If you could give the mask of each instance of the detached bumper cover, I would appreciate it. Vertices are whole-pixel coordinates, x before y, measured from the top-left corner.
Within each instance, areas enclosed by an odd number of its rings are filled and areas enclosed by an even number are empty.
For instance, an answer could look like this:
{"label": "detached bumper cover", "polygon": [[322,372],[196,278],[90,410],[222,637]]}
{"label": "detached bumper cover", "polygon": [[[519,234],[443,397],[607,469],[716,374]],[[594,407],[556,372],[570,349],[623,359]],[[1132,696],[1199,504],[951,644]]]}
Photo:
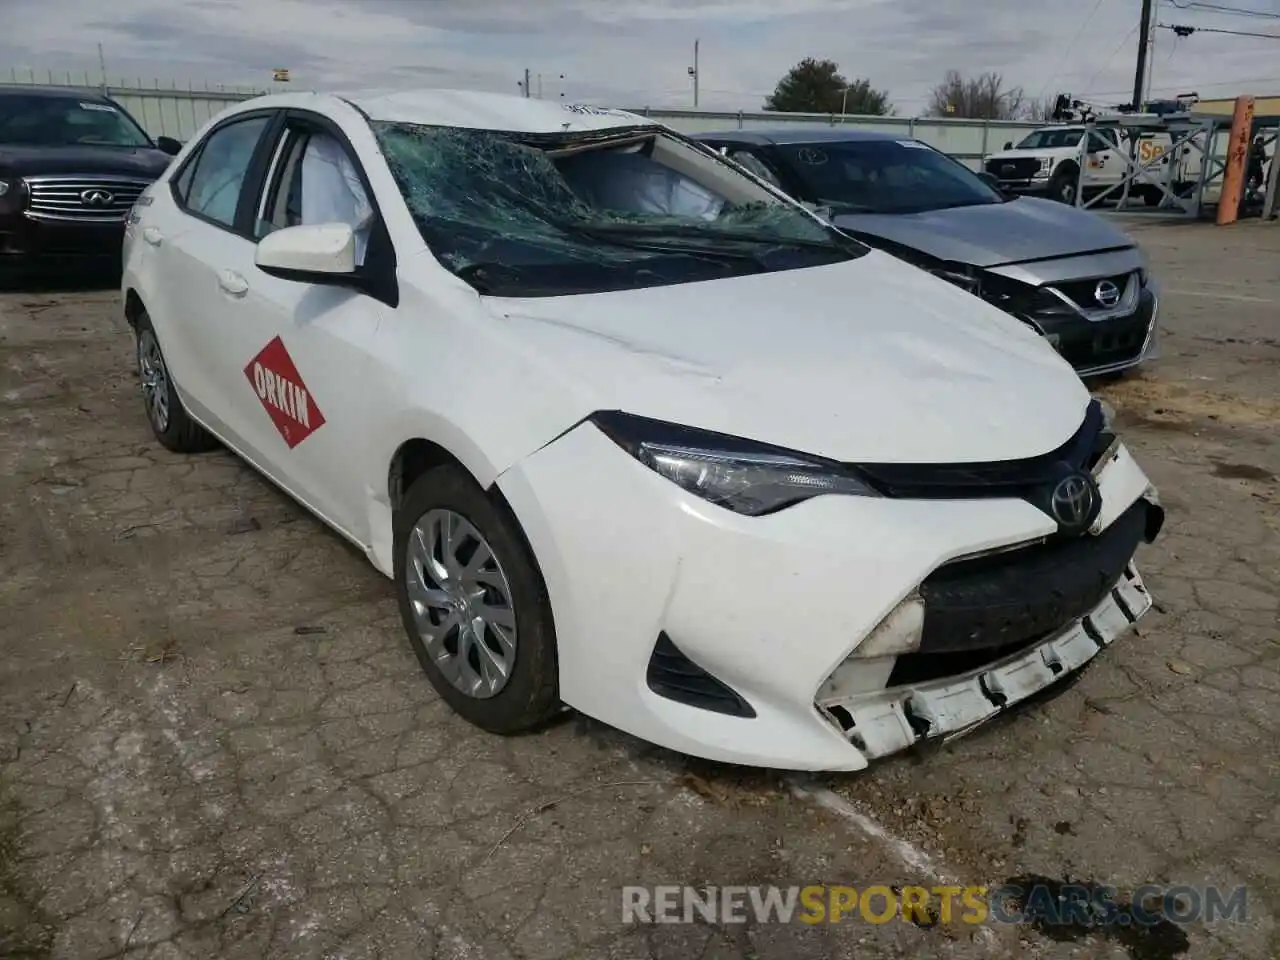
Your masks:
{"label": "detached bumper cover", "polygon": [[[1011,702],[1053,671],[994,665],[1009,657],[1027,657],[1049,641],[1064,674],[1087,658],[1074,630],[1083,614],[1106,625],[1105,638],[1112,641],[1130,622],[1095,606],[1131,559],[1094,566],[1109,579],[1077,592],[1089,605],[1061,609],[1061,619],[1032,637],[1020,633],[1014,650],[987,647],[968,667],[931,675],[893,676],[895,660],[948,658],[957,653],[919,653],[857,662],[857,683],[839,688],[844,696],[882,695],[848,702],[862,712],[877,746],[858,747],[820,698],[831,677],[891,613],[939,570],[980,554],[999,556],[1051,545],[1058,526],[1045,512],[1017,497],[920,499],[822,496],[767,516],[746,518],[708,504],[638,463],[591,424],[583,424],[502,474],[496,483],[524,529],[547,585],[557,635],[561,698],[583,713],[669,749],[718,761],[795,770],[859,770],[875,757],[911,744],[917,737],[901,733],[902,704],[916,691],[929,692],[919,705],[935,731],[955,731],[997,709],[989,699],[971,700],[978,681],[970,677],[967,708],[942,696],[949,682],[994,671]],[[1105,533],[1151,490],[1149,481],[1121,445],[1093,470],[1103,502],[1090,533]],[[1135,599],[1129,609],[1137,615],[1145,606]]]}
{"label": "detached bumper cover", "polygon": [[1105,598],[1084,617],[1032,647],[964,675],[843,698],[819,699],[818,706],[866,757],[874,759],[898,752],[930,739],[948,739],[967,732],[1082,667],[1125,632],[1151,608],[1152,601],[1136,570],[1130,565]]}

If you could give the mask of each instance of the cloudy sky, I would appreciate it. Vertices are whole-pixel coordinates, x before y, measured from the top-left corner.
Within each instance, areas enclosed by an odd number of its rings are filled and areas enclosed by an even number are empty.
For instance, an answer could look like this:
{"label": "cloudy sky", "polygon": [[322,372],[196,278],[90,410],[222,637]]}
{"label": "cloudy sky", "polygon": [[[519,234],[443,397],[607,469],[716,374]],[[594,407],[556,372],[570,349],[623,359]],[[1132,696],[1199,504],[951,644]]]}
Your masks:
{"label": "cloudy sky", "polygon": [[[544,96],[628,106],[692,106],[691,64],[694,41],[700,39],[701,107],[755,110],[786,69],[806,55],[834,59],[850,78],[865,76],[884,90],[903,116],[924,110],[929,90],[949,67],[968,72],[996,70],[1034,97],[1064,91],[1116,101],[1127,99],[1132,83],[1140,0],[608,0],[0,0],[0,78],[12,66],[99,77],[99,43],[111,78],[269,86],[271,67],[290,67],[295,87],[342,88],[397,85],[448,86],[515,92],[526,67]],[[1158,19],[1163,23],[1278,35],[1276,40],[1202,32],[1181,40],[1167,30],[1156,30],[1154,92],[1158,95],[1196,90],[1203,97],[1280,92],[1280,0],[1159,0]],[[1255,15],[1225,12],[1212,6],[1252,11]]]}

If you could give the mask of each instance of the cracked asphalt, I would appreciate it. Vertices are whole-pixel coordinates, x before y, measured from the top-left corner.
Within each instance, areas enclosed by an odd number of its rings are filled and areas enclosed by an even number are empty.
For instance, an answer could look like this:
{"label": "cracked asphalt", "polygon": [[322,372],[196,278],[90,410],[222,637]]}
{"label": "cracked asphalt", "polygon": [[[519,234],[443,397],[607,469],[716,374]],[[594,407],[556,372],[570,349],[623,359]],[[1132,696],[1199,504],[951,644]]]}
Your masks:
{"label": "cracked asphalt", "polygon": [[[1280,955],[1280,428],[1280,227],[1254,223],[1231,227],[1133,225],[1163,283],[1164,357],[1150,372],[1101,387],[1170,512],[1164,535],[1138,559],[1158,608],[1056,694],[926,755],[892,759],[861,775],[804,779],[688,761],[571,714],[537,735],[499,740],[453,717],[427,685],[403,637],[390,586],[361,557],[226,452],[178,458],[151,441],[132,369],[132,344],[114,292],[11,292],[0,296],[0,957],[46,958],[603,958],[802,960],[821,957],[1272,958]],[[620,888],[635,884],[994,884],[1028,876],[1136,887],[1142,883],[1247,886],[1248,919],[1137,931],[899,923],[623,925]]]}

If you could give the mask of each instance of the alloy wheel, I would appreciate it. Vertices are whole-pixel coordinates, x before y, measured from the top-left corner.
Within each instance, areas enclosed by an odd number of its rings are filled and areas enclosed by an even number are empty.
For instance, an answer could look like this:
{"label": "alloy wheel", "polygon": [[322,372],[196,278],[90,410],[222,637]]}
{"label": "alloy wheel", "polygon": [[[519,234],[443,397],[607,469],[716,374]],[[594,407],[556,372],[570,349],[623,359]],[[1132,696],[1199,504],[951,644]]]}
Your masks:
{"label": "alloy wheel", "polygon": [[170,421],[169,380],[166,367],[154,331],[147,329],[140,334],[138,341],[138,362],[142,391],[149,419],[157,432],[164,433],[168,428]]}
{"label": "alloy wheel", "polygon": [[432,661],[452,686],[472,698],[487,699],[496,695],[507,685],[516,662],[517,626],[510,584],[490,544],[468,519],[448,509],[432,509],[419,518],[408,538],[405,572],[408,597],[418,633]]}

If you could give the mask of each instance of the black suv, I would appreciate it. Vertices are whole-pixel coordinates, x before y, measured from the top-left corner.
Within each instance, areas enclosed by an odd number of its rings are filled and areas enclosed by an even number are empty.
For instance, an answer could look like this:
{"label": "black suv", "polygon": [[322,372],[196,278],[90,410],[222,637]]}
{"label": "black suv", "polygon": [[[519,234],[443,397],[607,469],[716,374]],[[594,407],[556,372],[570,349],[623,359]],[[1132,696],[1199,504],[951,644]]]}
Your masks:
{"label": "black suv", "polygon": [[104,94],[68,88],[0,85],[0,278],[34,272],[39,268],[68,264],[118,269],[125,219],[140,193],[164,171],[171,157],[181,149],[181,143],[165,136],[153,141],[127,111]]}

